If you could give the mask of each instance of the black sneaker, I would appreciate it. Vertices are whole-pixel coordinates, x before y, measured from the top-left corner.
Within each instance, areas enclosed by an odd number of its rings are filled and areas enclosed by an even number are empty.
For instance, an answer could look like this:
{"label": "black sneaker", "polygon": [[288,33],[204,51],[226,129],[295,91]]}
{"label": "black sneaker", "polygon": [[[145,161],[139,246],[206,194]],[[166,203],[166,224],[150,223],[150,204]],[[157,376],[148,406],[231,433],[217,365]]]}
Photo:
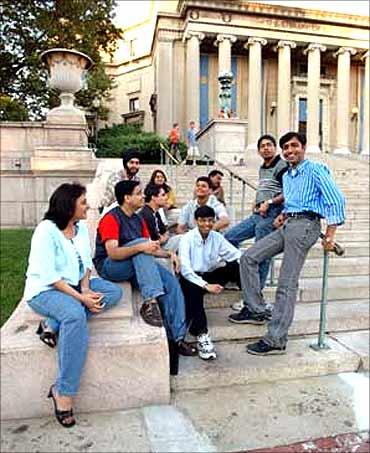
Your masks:
{"label": "black sneaker", "polygon": [[265,314],[257,314],[251,313],[247,307],[243,307],[241,311],[240,312],[229,315],[228,320],[231,322],[239,324],[248,324],[261,325],[265,324],[268,318],[267,318]]}
{"label": "black sneaker", "polygon": [[246,346],[246,351],[250,354],[263,356],[268,355],[281,355],[286,354],[286,347],[277,347],[271,346],[261,339],[256,343],[251,344]]}
{"label": "black sneaker", "polygon": [[151,302],[144,302],[140,310],[140,314],[145,322],[150,325],[156,327],[162,327],[163,325],[162,317],[158,303],[150,301]]}

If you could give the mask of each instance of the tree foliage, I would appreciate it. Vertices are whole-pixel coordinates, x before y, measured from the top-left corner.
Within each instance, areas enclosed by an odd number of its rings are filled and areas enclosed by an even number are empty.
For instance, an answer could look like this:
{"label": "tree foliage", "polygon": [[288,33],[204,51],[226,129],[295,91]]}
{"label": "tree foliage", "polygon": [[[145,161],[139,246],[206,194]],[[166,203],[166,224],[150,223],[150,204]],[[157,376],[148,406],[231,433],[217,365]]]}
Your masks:
{"label": "tree foliage", "polygon": [[[108,98],[112,82],[105,72],[101,54],[112,57],[118,40],[121,36],[121,32],[112,22],[116,0],[1,0],[0,5],[0,91],[24,104],[33,118],[41,118],[43,110],[51,108],[59,104],[57,93],[47,87],[47,76],[46,67],[41,63],[40,54],[44,51],[55,47],[73,49],[85,53],[91,57],[95,64],[89,72],[87,87],[76,95],[79,105],[90,108],[94,97]],[[104,118],[104,108],[101,107],[99,114]]]}

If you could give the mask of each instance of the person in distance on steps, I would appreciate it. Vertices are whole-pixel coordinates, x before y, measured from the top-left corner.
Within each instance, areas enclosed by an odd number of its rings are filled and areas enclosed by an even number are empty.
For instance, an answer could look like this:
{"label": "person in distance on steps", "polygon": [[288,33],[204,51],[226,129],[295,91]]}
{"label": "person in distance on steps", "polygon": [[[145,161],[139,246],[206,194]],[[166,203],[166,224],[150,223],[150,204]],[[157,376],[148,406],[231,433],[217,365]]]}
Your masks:
{"label": "person in distance on steps", "polygon": [[326,251],[334,250],[334,240],[337,227],[345,222],[345,198],[335,183],[326,165],[305,159],[306,137],[296,132],[289,132],[280,138],[279,143],[284,157],[290,166],[283,177],[284,210],[275,220],[276,230],[258,241],[241,256],[241,278],[244,301],[248,312],[247,321],[252,324],[264,324],[267,320],[265,305],[260,287],[260,279],[258,268],[261,262],[283,252],[282,264],[280,270],[272,318],[268,324],[268,330],[264,337],[256,343],[247,345],[247,353],[258,355],[285,354],[289,328],[293,320],[299,276],[308,252],[318,239],[321,231],[320,219],[326,217],[327,225],[322,245]]}

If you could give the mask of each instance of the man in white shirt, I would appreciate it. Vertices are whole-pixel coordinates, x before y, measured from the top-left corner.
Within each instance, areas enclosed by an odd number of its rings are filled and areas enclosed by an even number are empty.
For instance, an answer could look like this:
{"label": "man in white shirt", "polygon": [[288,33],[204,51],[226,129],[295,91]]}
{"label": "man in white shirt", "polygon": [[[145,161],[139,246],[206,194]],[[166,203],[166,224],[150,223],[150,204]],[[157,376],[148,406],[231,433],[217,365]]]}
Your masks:
{"label": "man in white shirt", "polygon": [[[201,206],[196,209],[194,214],[196,227],[181,237],[179,249],[180,267],[180,282],[185,300],[187,325],[189,325],[189,333],[197,337],[199,357],[205,360],[216,359],[216,353],[210,336],[208,332],[207,319],[204,307],[204,295],[208,292],[214,294],[220,294],[228,282],[236,282],[240,288],[239,259],[242,253],[224,238],[222,234],[213,230],[215,223],[215,210],[209,206]],[[220,266],[222,261],[225,266]]]}
{"label": "man in white shirt", "polygon": [[206,205],[214,209],[216,220],[213,227],[214,231],[219,231],[223,230],[229,226],[230,220],[225,207],[215,196],[211,194],[211,182],[207,176],[202,176],[197,178],[195,186],[195,190],[196,198],[190,201],[182,208],[178,222],[177,233],[182,234],[196,226],[194,215],[195,211],[198,207]]}

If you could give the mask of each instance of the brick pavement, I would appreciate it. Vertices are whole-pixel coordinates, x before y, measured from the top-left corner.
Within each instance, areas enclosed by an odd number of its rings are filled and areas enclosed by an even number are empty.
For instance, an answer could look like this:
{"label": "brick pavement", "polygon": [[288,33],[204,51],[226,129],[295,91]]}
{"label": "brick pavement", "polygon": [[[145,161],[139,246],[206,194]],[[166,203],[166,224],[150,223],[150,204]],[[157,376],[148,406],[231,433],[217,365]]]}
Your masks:
{"label": "brick pavement", "polygon": [[340,434],[335,436],[296,443],[284,446],[279,446],[271,448],[266,448],[251,450],[246,451],[248,452],[238,452],[241,453],[370,453],[369,431],[365,431],[366,432]]}

